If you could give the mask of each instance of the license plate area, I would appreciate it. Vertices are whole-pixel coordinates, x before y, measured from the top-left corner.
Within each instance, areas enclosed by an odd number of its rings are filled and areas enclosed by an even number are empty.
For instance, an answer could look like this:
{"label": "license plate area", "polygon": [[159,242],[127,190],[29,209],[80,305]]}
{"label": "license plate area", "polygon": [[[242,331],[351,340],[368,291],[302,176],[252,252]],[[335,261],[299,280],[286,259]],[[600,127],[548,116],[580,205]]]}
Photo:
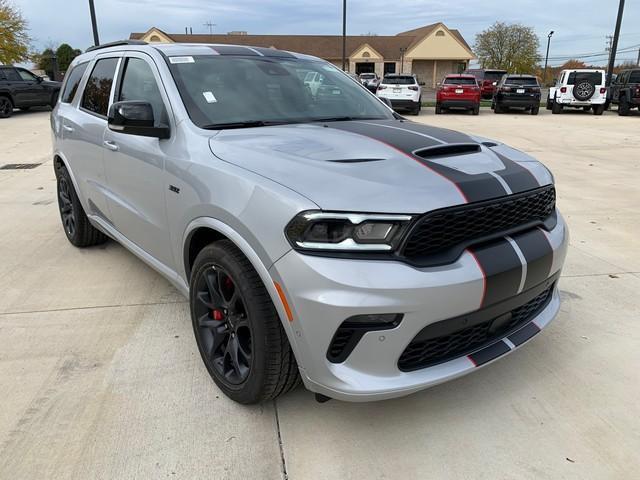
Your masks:
{"label": "license plate area", "polygon": [[518,94],[523,94],[525,93],[525,89],[517,89],[516,92]]}
{"label": "license plate area", "polygon": [[462,89],[456,89],[455,92],[456,94],[460,94],[464,93],[464,90]]}

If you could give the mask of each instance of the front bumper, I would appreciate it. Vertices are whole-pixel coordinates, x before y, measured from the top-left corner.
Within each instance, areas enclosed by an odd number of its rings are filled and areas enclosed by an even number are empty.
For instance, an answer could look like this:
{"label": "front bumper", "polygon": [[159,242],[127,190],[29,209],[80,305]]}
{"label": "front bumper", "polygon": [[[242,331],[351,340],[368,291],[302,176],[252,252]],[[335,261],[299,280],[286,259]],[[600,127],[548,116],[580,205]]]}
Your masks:
{"label": "front bumper", "polygon": [[[397,362],[405,349],[425,326],[478,310],[482,304],[487,286],[487,279],[475,256],[467,250],[457,261],[444,267],[416,268],[400,262],[339,259],[306,255],[291,250],[270,268],[271,276],[282,285],[293,313],[290,335],[306,388],[332,398],[349,401],[369,401],[403,396],[466,374],[481,366],[471,356],[465,355],[426,368],[401,372]],[[348,357],[341,363],[331,363],[326,356],[335,332],[344,320],[355,315],[401,313],[405,316],[399,325],[387,330],[370,331],[364,334]],[[548,277],[558,274],[564,262],[568,239],[565,223],[558,214],[558,222],[554,229],[545,233],[551,248],[552,259]],[[549,303],[531,319],[540,330],[545,327],[559,311],[559,296],[556,288]],[[494,353],[483,365],[500,357],[523,344],[497,340],[491,348]]]}

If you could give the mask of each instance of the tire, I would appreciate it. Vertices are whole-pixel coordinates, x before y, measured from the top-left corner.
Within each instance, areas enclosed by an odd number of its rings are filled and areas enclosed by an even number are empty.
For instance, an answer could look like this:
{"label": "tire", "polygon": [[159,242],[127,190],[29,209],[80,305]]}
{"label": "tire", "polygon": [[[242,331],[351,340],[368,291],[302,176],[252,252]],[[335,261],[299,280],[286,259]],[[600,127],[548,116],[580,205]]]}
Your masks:
{"label": "tire", "polygon": [[414,109],[412,112],[413,115],[419,115],[421,111],[421,99],[419,99],[418,104]]}
{"label": "tire", "polygon": [[442,112],[442,108],[439,103],[436,103],[435,109],[435,113],[436,115],[440,115]]}
{"label": "tire", "polygon": [[100,244],[105,242],[108,237],[91,225],[85,213],[76,193],[69,173],[64,165],[56,168],[57,192],[59,210],[64,231],[70,243],[77,247],[86,247]]}
{"label": "tire", "polygon": [[13,113],[14,104],[8,96],[0,96],[0,118],[9,118]]}
{"label": "tire", "polygon": [[475,115],[479,115],[480,108],[479,104],[478,106],[475,106],[472,110],[472,114]]}
{"label": "tire", "polygon": [[601,105],[594,105],[592,109],[593,114],[597,116],[601,116],[603,113],[605,109],[605,105],[603,104]]}
{"label": "tire", "polygon": [[584,108],[583,106],[583,111],[587,112],[591,111],[592,107],[590,106],[585,106]]}
{"label": "tire", "polygon": [[594,84],[587,81],[582,81],[574,86],[572,91],[574,98],[580,101],[586,101],[590,99],[595,93],[596,89]]}
{"label": "tire", "polygon": [[558,102],[554,102],[552,108],[552,113],[554,114],[558,114],[562,113],[563,109],[563,107],[562,105],[557,103]]}
{"label": "tire", "polygon": [[546,110],[552,110],[553,102],[550,97],[548,97],[546,103]]}
{"label": "tire", "polygon": [[536,107],[532,107],[530,112],[532,116],[533,115],[538,115],[539,113],[539,106],[534,106]]}
{"label": "tire", "polygon": [[238,403],[251,404],[271,400],[291,390],[299,384],[300,378],[296,361],[277,312],[265,287],[256,271],[240,250],[227,239],[210,244],[202,249],[195,259],[190,280],[190,309],[195,338],[203,361],[211,377],[224,394]]}
{"label": "tire", "polygon": [[621,116],[628,116],[630,112],[630,106],[626,98],[626,96],[620,96],[619,100],[618,109],[618,115]]}
{"label": "tire", "polygon": [[496,102],[494,105],[494,113],[499,114],[503,113],[504,111],[500,104]]}

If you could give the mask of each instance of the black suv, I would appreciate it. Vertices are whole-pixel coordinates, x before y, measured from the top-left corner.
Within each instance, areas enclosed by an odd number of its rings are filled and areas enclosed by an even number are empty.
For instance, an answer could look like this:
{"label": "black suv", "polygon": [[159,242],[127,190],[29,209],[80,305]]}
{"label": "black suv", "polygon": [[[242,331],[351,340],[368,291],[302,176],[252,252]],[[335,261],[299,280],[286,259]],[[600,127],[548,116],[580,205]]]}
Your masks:
{"label": "black suv", "polygon": [[628,115],[631,108],[636,107],[640,109],[640,68],[625,70],[619,73],[615,81],[610,85],[609,92],[609,103],[618,104],[618,114],[622,116]]}
{"label": "black suv", "polygon": [[521,108],[529,112],[533,115],[537,115],[539,111],[541,95],[541,91],[537,77],[531,75],[515,74],[508,74],[503,76],[497,84],[495,93],[492,104],[495,113],[502,113],[512,107]]}
{"label": "black suv", "polygon": [[61,84],[60,82],[49,81],[42,78],[25,69],[11,66],[0,66],[0,118],[6,118],[11,116],[14,108],[18,108],[26,110],[34,106],[54,106],[60,90]]}

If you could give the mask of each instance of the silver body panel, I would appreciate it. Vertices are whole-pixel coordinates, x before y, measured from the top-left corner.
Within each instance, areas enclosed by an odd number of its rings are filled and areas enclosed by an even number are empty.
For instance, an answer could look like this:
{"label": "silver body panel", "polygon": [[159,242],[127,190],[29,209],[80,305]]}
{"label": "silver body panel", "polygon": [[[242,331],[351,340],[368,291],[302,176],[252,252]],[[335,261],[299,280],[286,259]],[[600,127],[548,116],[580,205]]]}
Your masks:
{"label": "silver body panel", "polygon": [[[165,140],[121,134],[108,130],[106,119],[82,110],[78,93],[71,104],[58,103],[52,114],[54,155],[66,165],[87,215],[94,225],[118,241],[172,282],[184,295],[188,295],[189,268],[184,259],[189,237],[197,228],[210,228],[229,238],[242,250],[262,279],[280,315],[308,389],[342,400],[365,401],[404,395],[472,371],[474,367],[465,357],[407,374],[397,369],[398,356],[419,330],[429,324],[480,308],[485,280],[478,264],[467,251],[450,265],[419,269],[398,261],[356,260],[310,256],[294,251],[284,235],[285,227],[297,213],[307,210],[415,214],[464,203],[464,195],[447,180],[387,143],[342,129],[306,124],[219,131],[202,130],[191,122],[163,55],[195,55],[209,51],[204,46],[176,45],[171,46],[124,46],[94,51],[77,57],[71,65],[91,61],[79,88],[81,93],[97,58],[130,56],[144,59],[154,71],[168,113],[171,137]],[[504,156],[526,170],[542,185],[554,183],[550,172],[535,159],[504,145],[481,146],[477,153],[433,160],[470,176],[505,170]],[[394,330],[366,333],[347,360],[339,365],[326,360],[327,346],[338,325],[350,315],[383,311],[405,313],[404,321]],[[379,131],[397,131],[426,146],[447,145],[459,133],[403,122],[392,125],[373,125]],[[554,255],[550,275],[561,271],[569,239],[565,223],[558,214],[558,224],[547,235]],[[558,292],[535,320],[542,329],[559,310]],[[295,316],[290,322],[273,282],[280,282]],[[374,161],[350,163],[335,162],[362,159]],[[471,143],[485,140],[464,136]],[[501,195],[511,193],[507,185]]]}

